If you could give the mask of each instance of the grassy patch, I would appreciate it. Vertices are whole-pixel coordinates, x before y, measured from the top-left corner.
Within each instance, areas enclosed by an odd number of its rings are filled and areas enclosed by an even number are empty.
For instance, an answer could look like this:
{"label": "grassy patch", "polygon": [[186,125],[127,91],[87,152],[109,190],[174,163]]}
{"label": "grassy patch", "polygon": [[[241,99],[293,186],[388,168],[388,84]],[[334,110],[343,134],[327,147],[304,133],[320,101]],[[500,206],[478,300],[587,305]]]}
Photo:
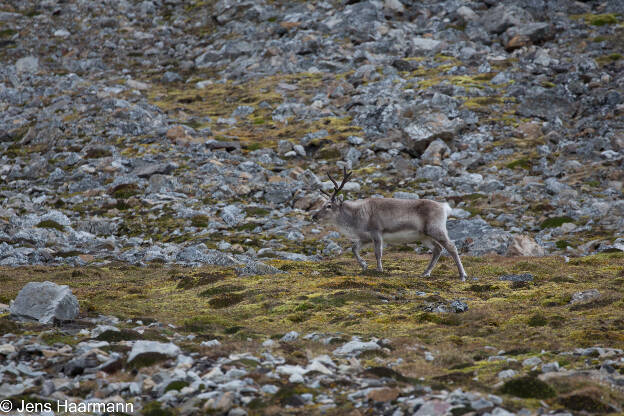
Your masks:
{"label": "grassy patch", "polygon": [[539,225],[542,229],[559,227],[560,226],[565,223],[575,222],[574,221],[573,219],[567,216],[561,216],[557,217],[552,217],[545,220]]}
{"label": "grassy patch", "polygon": [[593,14],[585,15],[585,23],[595,26],[601,26],[615,24],[618,22],[616,14],[612,13],[605,14]]}
{"label": "grassy patch", "polygon": [[59,231],[63,231],[64,230],[64,226],[53,220],[44,220],[35,225],[37,226],[35,227],[42,228],[55,229]]}
{"label": "grassy patch", "polygon": [[[12,300],[26,282],[47,280],[69,285],[81,303],[88,300],[90,307],[82,310],[89,315],[111,314],[124,319],[152,319],[176,325],[181,333],[192,332],[198,336],[241,339],[255,333],[265,337],[278,336],[291,328],[302,334],[315,333],[340,334],[341,339],[349,340],[352,335],[392,339],[393,353],[404,358],[405,363],[392,369],[408,377],[429,379],[458,371],[473,372],[483,382],[496,381],[497,363],[486,363],[491,352],[483,352],[485,346],[511,351],[517,349],[519,338],[527,351],[564,351],[596,345],[618,348],[623,344],[624,309],[622,303],[624,261],[624,253],[610,253],[575,259],[567,263],[559,256],[537,258],[529,260],[491,256],[475,257],[461,256],[468,275],[478,276],[479,281],[459,282],[452,259],[443,257],[429,279],[418,277],[429,261],[429,256],[390,250],[384,256],[384,274],[363,274],[350,252],[338,258],[319,262],[296,262],[274,260],[269,263],[287,272],[279,276],[236,276],[234,269],[209,267],[187,268],[178,266],[39,267],[0,268],[3,287],[2,296]],[[425,308],[429,303],[448,302],[464,298],[470,309],[462,314],[425,312]],[[498,280],[501,274],[533,273],[537,277],[531,284],[515,288]],[[572,294],[596,288],[603,296],[576,306],[568,304]],[[435,361],[425,364],[421,353],[410,349],[416,342],[435,352]],[[120,333],[105,333],[100,337],[112,340],[138,338],[134,331],[124,330]],[[14,333],[21,330],[19,325],[0,317],[0,330]],[[457,381],[452,387],[469,386],[473,377],[467,377],[465,381]],[[374,263],[374,254],[370,250],[362,255],[369,264]],[[151,339],[147,330],[142,339]],[[369,366],[378,364],[362,362]]]}
{"label": "grassy patch", "polygon": [[523,398],[547,399],[555,396],[555,391],[550,385],[533,376],[524,376],[505,382],[501,389],[501,393]]}

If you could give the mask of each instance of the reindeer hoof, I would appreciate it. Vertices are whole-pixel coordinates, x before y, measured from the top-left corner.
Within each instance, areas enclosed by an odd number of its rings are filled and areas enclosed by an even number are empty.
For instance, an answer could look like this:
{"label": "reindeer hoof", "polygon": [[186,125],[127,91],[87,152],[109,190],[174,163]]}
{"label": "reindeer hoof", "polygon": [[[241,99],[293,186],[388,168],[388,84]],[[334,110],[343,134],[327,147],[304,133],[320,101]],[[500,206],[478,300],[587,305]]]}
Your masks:
{"label": "reindeer hoof", "polygon": [[430,273],[424,273],[420,275],[422,276],[420,277],[430,277]]}
{"label": "reindeer hoof", "polygon": [[365,272],[367,269],[367,265],[364,261],[364,263],[361,263],[360,266],[362,267],[362,271]]}
{"label": "reindeer hoof", "polygon": [[462,281],[466,281],[467,276],[466,275],[462,275],[461,277],[460,275],[460,280]]}

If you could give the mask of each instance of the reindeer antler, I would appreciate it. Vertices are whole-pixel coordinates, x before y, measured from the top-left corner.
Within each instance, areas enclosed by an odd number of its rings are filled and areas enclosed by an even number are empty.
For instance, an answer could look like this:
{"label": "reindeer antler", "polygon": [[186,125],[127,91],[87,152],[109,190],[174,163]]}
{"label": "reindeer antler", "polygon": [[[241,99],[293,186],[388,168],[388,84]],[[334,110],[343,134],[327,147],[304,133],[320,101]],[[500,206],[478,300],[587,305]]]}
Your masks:
{"label": "reindeer antler", "polygon": [[343,168],[343,177],[342,181],[340,185],[335,181],[329,173],[327,173],[327,175],[333,184],[334,186],[334,190],[332,194],[331,195],[325,191],[321,190],[322,193],[329,197],[331,201],[334,201],[337,195],[338,195],[350,178],[352,174],[352,172],[347,172],[346,166],[344,167]]}

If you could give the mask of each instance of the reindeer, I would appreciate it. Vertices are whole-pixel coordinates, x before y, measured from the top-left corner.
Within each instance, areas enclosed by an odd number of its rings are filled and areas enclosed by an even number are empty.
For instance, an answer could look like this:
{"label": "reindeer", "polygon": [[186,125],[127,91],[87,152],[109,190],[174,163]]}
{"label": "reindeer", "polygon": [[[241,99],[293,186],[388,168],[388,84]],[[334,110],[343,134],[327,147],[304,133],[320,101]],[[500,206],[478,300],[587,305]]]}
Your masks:
{"label": "reindeer", "polygon": [[345,166],[340,186],[328,172],[329,178],[334,186],[333,194],[320,190],[328,200],[313,216],[313,220],[331,224],[337,226],[341,233],[351,240],[353,253],[364,272],[367,268],[367,264],[359,255],[363,244],[373,243],[378,271],[383,272],[382,261],[383,243],[405,243],[420,241],[432,250],[432,258],[422,276],[428,277],[438,261],[444,247],[452,256],[458,269],[460,278],[463,282],[467,277],[455,245],[447,236],[446,221],[451,209],[448,204],[425,199],[415,200],[408,200],[389,198],[369,198],[345,202],[340,192],[351,177],[351,172],[347,173]]}

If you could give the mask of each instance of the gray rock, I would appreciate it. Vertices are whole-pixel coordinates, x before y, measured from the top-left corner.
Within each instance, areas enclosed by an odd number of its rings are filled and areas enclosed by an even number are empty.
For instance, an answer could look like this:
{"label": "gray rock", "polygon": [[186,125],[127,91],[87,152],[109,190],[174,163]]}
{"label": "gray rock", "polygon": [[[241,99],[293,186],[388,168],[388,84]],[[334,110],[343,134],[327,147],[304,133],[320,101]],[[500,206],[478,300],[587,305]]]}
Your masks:
{"label": "gray rock", "polygon": [[10,312],[12,316],[36,320],[43,324],[47,324],[51,323],[55,320],[62,321],[69,321],[75,319],[79,312],[79,306],[77,298],[74,296],[68,286],[61,286],[48,281],[43,282],[29,282],[21,289],[16,298],[10,305]]}
{"label": "gray rock", "polygon": [[410,124],[402,130],[407,134],[404,139],[404,143],[409,151],[415,155],[421,154],[429,145],[433,140],[438,139],[449,140],[456,136],[465,125],[462,119],[457,119],[450,120],[443,112],[429,112],[419,116],[417,121]]}
{"label": "gray rock", "polygon": [[522,361],[523,366],[533,367],[538,365],[543,362],[542,361],[541,358],[537,357],[531,357],[526,359]]}
{"label": "gray rock", "polygon": [[543,373],[556,372],[558,372],[560,367],[559,368],[559,363],[555,361],[555,362],[543,364],[541,368]]}
{"label": "gray rock", "polygon": [[232,112],[231,116],[234,117],[246,117],[253,113],[255,111],[253,107],[244,105],[243,106],[239,106]]}
{"label": "gray rock", "polygon": [[597,298],[600,297],[601,293],[596,289],[591,289],[585,291],[574,293],[571,298],[570,303],[571,304],[579,303],[589,301]]}
{"label": "gray rock", "polygon": [[417,53],[418,52],[429,52],[436,51],[442,48],[444,42],[436,40],[430,38],[416,37],[412,39],[412,50]]}
{"label": "gray rock", "polygon": [[502,4],[484,13],[479,21],[487,31],[491,33],[501,34],[510,27],[533,21],[530,13],[523,8],[518,6],[511,6]]}
{"label": "gray rock", "polygon": [[451,404],[441,400],[430,400],[421,405],[415,413],[413,413],[413,416],[442,416],[446,414],[452,406]]}
{"label": "gray rock", "polygon": [[28,56],[18,60],[15,65],[15,69],[18,74],[29,74],[37,72],[39,69],[39,61],[37,57],[32,56]]}
{"label": "gray rock", "polygon": [[472,401],[471,400],[470,405],[473,409],[477,411],[481,411],[494,407],[494,403],[488,400],[481,398],[477,399]]}
{"label": "gray rock", "polygon": [[280,340],[284,342],[292,342],[296,340],[299,336],[299,333],[295,331],[291,331],[287,333],[280,339]]}
{"label": "gray rock", "polygon": [[139,167],[134,170],[133,174],[141,178],[147,178],[155,174],[160,174],[167,175],[173,172],[176,167],[173,163],[150,163]]}
{"label": "gray rock", "polygon": [[237,225],[242,222],[246,218],[246,213],[239,206],[235,205],[228,205],[222,209],[221,217],[228,226],[233,227]]}
{"label": "gray rock", "polygon": [[293,191],[293,187],[289,184],[285,182],[276,182],[267,184],[264,194],[264,197],[267,202],[277,204],[282,204],[288,202],[292,199]]}
{"label": "gray rock", "polygon": [[238,261],[229,255],[217,250],[207,250],[205,244],[198,244],[200,245],[191,246],[184,248],[177,253],[175,258],[178,262],[194,264],[200,264],[202,263],[222,266],[226,267],[240,264]]}
{"label": "gray rock", "polygon": [[533,281],[534,278],[532,274],[528,273],[523,273],[525,274],[515,274],[503,275],[499,277],[499,280],[503,281],[520,282],[528,282]]}
{"label": "gray rock", "polygon": [[248,262],[245,266],[237,269],[238,274],[242,276],[259,275],[263,275],[284,273],[281,270],[274,267],[258,261]]}
{"label": "gray rock", "polygon": [[168,71],[163,74],[162,81],[165,83],[170,83],[182,81],[182,77],[177,73],[175,72]]}
{"label": "gray rock", "polygon": [[450,303],[450,307],[452,311],[456,313],[460,313],[464,312],[468,310],[468,306],[465,302],[458,300],[454,300]]}
{"label": "gray rock", "polygon": [[358,340],[353,340],[349,342],[334,350],[333,353],[334,355],[343,356],[347,356],[358,355],[365,351],[379,350],[382,347],[376,342],[371,341],[367,342],[363,342]]}
{"label": "gray rock", "polygon": [[511,369],[507,369],[509,370],[504,370],[499,372],[497,376],[499,378],[497,379],[503,380],[515,377],[518,373],[515,370]]}
{"label": "gray rock", "polygon": [[408,199],[415,200],[419,199],[419,198],[418,194],[406,192],[398,191],[393,194],[393,198],[402,199]]}
{"label": "gray rock", "polygon": [[427,165],[421,167],[417,169],[416,173],[416,177],[433,181],[437,181],[447,176],[446,171],[442,167],[438,166]]}

